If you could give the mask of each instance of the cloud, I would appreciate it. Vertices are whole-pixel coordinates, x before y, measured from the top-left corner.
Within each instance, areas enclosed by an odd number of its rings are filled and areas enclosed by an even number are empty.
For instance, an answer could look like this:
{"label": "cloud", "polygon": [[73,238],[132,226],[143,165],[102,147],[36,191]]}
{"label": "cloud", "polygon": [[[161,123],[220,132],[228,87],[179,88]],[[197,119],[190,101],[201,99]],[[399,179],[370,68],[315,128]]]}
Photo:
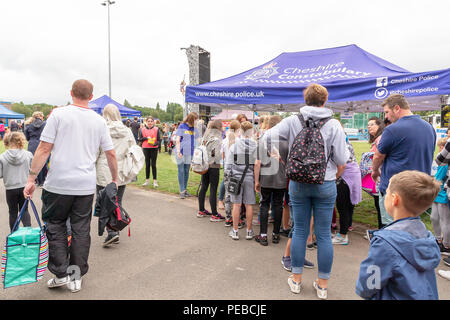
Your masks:
{"label": "cloud", "polygon": [[[419,0],[394,2],[383,0],[371,2],[349,1],[241,1],[231,0],[226,3],[202,0],[184,1],[161,1],[118,0],[110,9],[111,25],[112,97],[121,103],[125,98],[133,104],[155,106],[158,101],[164,107],[169,101],[184,104],[178,86],[184,75],[188,81],[187,57],[181,47],[198,45],[211,52],[211,79],[216,80],[236,74],[262,64],[283,52],[312,50],[355,43],[365,50],[404,68],[416,72],[448,68],[448,57],[450,50],[448,23],[437,12],[449,12],[450,2],[445,0],[428,3]],[[0,5],[2,16],[0,23],[2,50],[0,56],[0,100],[64,104],[71,99],[69,93],[72,82],[79,77],[93,81],[95,97],[108,93],[107,9],[98,2],[89,0],[41,1],[22,0],[18,1],[3,1]]]}

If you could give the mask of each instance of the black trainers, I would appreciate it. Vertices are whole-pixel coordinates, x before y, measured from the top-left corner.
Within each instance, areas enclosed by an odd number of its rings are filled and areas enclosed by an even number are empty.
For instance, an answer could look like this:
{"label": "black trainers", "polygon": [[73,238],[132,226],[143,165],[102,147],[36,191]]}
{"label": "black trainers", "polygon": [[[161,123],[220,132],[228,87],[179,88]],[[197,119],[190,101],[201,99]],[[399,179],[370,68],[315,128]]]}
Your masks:
{"label": "black trainers", "polygon": [[291,230],[292,229],[287,229],[281,228],[280,233],[280,235],[287,237],[288,237]]}
{"label": "black trainers", "polygon": [[108,235],[105,240],[103,244],[103,247],[107,247],[111,244],[119,240],[119,235],[115,234],[117,235],[108,234]]}
{"label": "black trainers", "polygon": [[440,249],[442,255],[449,256],[450,256],[450,248],[446,248],[442,243]]}
{"label": "black trainers", "polygon": [[264,236],[259,235],[255,236],[255,241],[259,243],[264,246],[268,246],[267,236]]}
{"label": "black trainers", "polygon": [[280,235],[278,234],[272,234],[272,243],[279,243],[280,239]]}
{"label": "black trainers", "polygon": [[446,258],[443,259],[444,264],[450,267],[450,257],[448,257]]}
{"label": "black trainers", "polygon": [[240,229],[244,227],[245,225],[245,221],[241,219],[239,222],[238,227]]}

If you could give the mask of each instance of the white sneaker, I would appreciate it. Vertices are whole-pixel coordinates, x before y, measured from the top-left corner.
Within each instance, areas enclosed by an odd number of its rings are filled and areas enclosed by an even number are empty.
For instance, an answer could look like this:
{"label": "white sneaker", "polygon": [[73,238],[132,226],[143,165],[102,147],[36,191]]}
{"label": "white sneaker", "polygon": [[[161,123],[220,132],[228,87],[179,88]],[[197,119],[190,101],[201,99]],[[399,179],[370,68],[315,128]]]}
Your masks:
{"label": "white sneaker", "polygon": [[70,277],[68,276],[61,278],[56,278],[56,277],[51,279],[47,281],[48,288],[53,288],[60,287],[69,283],[70,281]]}
{"label": "white sneaker", "polygon": [[234,240],[239,240],[239,236],[238,231],[234,231],[233,228],[231,231],[230,229],[229,236]]}
{"label": "white sneaker", "polygon": [[332,238],[332,244],[343,245],[347,245],[349,244],[348,235],[344,235],[346,236],[344,237],[339,233],[337,233],[335,237]]}
{"label": "white sneaker", "polygon": [[450,281],[450,270],[446,271],[442,270],[439,270],[438,273],[440,276]]}
{"label": "white sneaker", "polygon": [[150,183],[147,181],[145,181],[143,185],[142,183],[142,186],[146,186]]}
{"label": "white sneaker", "polygon": [[298,283],[293,280],[292,276],[291,275],[288,279],[288,283],[291,291],[292,292],[296,294],[299,294],[301,291],[301,283]]}
{"label": "white sneaker", "polygon": [[246,239],[249,240],[253,239],[255,235],[253,230],[247,230],[246,233]]}
{"label": "white sneaker", "polygon": [[154,188],[158,188],[158,184],[156,180],[153,182],[153,184]]}
{"label": "white sneaker", "polygon": [[327,299],[327,289],[320,288],[318,284],[318,280],[317,280],[313,282],[313,286],[316,290],[317,296],[319,299]]}
{"label": "white sneaker", "polygon": [[82,278],[78,279],[80,280],[74,280],[67,283],[67,288],[73,293],[75,293],[81,290],[82,280]]}

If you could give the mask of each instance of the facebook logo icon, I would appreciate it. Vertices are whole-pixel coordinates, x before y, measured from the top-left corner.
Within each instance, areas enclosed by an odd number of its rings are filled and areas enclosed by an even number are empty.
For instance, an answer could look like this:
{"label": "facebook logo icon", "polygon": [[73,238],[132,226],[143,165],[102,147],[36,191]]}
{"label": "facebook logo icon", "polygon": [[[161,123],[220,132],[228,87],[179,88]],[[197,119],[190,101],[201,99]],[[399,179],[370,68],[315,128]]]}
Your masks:
{"label": "facebook logo icon", "polygon": [[381,77],[376,79],[377,83],[376,81],[376,87],[383,87],[388,85],[388,77]]}

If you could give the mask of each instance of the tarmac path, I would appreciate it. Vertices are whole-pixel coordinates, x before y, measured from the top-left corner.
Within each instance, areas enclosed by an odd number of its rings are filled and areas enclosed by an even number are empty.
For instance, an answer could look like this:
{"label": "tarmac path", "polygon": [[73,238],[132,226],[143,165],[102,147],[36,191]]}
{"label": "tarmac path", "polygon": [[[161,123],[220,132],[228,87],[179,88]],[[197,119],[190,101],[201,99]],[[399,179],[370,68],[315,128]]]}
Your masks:
{"label": "tarmac path", "polygon": [[[264,247],[253,241],[245,240],[245,229],[240,230],[240,241],[234,241],[228,235],[230,228],[224,227],[223,223],[211,222],[206,218],[196,218],[197,201],[195,197],[182,200],[174,195],[127,186],[123,202],[132,219],[130,238],[126,228],[121,234],[119,244],[106,248],[101,247],[105,237],[99,237],[97,231],[97,218],[92,218],[91,233],[90,270],[83,278],[82,291],[72,294],[65,286],[49,290],[45,283],[53,276],[47,271],[41,282],[0,291],[0,300],[9,299],[33,300],[80,299],[150,299],[175,300],[184,299],[225,300],[232,299],[290,300],[317,299],[312,283],[317,275],[316,250],[307,251],[307,258],[316,264],[315,269],[304,269],[302,294],[297,295],[290,292],[287,280],[289,273],[282,268],[281,261],[287,238],[282,236],[280,243]],[[334,260],[328,295],[329,299],[360,299],[355,293],[355,283],[358,276],[360,262],[366,258],[369,244],[363,237],[365,230],[364,226],[354,226],[356,230],[349,233],[350,241],[349,246],[334,246]],[[3,213],[3,222],[0,226],[1,246],[9,232],[7,207],[4,188],[1,182],[0,191],[0,208]],[[437,275],[437,279],[440,299],[450,299],[450,282]],[[33,198],[38,209],[41,209],[41,189],[37,189]],[[441,262],[440,268],[446,270],[450,269]],[[34,216],[31,217],[33,226],[37,225]],[[255,233],[259,234],[259,226],[254,226]]]}

